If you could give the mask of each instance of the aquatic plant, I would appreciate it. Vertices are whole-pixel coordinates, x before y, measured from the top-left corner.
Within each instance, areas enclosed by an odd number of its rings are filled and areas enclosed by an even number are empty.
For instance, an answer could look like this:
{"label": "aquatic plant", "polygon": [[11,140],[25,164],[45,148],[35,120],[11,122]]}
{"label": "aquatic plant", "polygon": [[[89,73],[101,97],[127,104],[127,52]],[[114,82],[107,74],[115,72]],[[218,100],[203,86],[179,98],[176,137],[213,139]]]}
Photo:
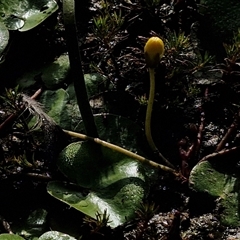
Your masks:
{"label": "aquatic plant", "polygon": [[151,148],[154,152],[158,154],[165,163],[172,168],[174,168],[174,167],[160,152],[154,142],[152,137],[151,130],[151,121],[152,111],[155,93],[155,70],[154,70],[157,66],[164,53],[164,44],[162,40],[160,38],[156,37],[151,37],[147,42],[145,45],[144,50],[145,57],[147,66],[149,71],[150,81],[150,87],[149,96],[146,114],[145,123],[145,132],[147,140]]}

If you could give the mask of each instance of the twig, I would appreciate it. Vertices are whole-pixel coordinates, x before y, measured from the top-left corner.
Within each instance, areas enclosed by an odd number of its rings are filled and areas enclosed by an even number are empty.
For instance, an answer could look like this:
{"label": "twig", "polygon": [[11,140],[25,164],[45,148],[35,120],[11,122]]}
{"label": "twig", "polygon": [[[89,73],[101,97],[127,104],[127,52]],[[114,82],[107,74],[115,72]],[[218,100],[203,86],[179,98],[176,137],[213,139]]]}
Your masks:
{"label": "twig", "polygon": [[237,129],[237,125],[234,123],[233,122],[223,138],[222,139],[217,146],[215,152],[218,152],[224,148],[226,144],[230,137],[230,135],[231,137],[236,130]]}
{"label": "twig", "polygon": [[206,156],[202,158],[199,162],[208,161],[221,156],[222,157],[223,157],[230,154],[236,155],[237,152],[239,155],[240,151],[240,146],[236,146],[238,147],[234,147],[230,149],[225,149],[218,152],[213,153]]}
{"label": "twig", "polygon": [[52,177],[45,174],[31,173],[24,173],[26,174],[22,174],[31,178],[34,178],[39,180],[48,181],[52,180]]}
{"label": "twig", "polygon": [[234,133],[234,131],[235,133],[237,129],[239,124],[239,112],[238,114],[235,118],[233,122],[223,138],[222,139],[217,146],[215,152],[218,152],[224,148],[226,144],[229,139]]}
{"label": "twig", "polygon": [[180,144],[179,149],[179,151],[181,159],[181,167],[182,175],[187,178],[189,177],[191,169],[190,164],[189,164],[194,156],[199,152],[199,150],[201,143],[202,135],[204,127],[204,117],[201,117],[201,121],[196,138],[196,139],[192,145],[186,150],[185,151],[182,147],[182,144]]}
{"label": "twig", "polygon": [[42,93],[43,89],[44,88],[41,88],[37,90],[31,97],[32,100],[36,100],[36,98],[38,98],[41,93]]}
{"label": "twig", "polygon": [[201,117],[201,122],[199,128],[197,136],[197,139],[195,143],[196,144],[195,149],[195,151],[196,155],[199,151],[201,143],[203,133],[205,120],[204,116]]}

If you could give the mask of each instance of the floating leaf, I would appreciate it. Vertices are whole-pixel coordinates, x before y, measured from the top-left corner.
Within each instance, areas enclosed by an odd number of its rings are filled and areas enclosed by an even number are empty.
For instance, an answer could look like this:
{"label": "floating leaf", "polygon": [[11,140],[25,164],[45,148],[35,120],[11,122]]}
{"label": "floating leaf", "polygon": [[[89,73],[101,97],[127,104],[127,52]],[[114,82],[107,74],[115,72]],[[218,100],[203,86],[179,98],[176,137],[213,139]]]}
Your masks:
{"label": "floating leaf", "polygon": [[[107,78],[104,76],[97,73],[92,73],[90,74],[85,74],[84,76],[87,92],[89,97],[99,93],[106,90],[107,88]],[[111,86],[113,84],[110,84],[110,88]]]}
{"label": "floating leaf", "polygon": [[[77,185],[54,182],[48,183],[48,192],[53,196],[91,217],[95,218],[98,211],[102,215],[106,209],[110,219],[109,225],[115,227],[131,219],[135,216],[135,212],[139,205],[148,194],[150,180],[154,175],[154,171],[147,167],[142,166],[139,162],[111,149],[104,147],[100,148],[101,152],[97,151],[93,148],[96,147],[95,143],[87,142],[76,142],[67,146],[60,154],[57,164],[59,168],[72,182],[77,183]],[[114,143],[138,153],[141,152],[137,144],[139,135],[143,131],[140,127],[128,119],[114,115],[96,115],[95,120],[100,138]]]}
{"label": "floating leaf", "polygon": [[[76,100],[75,92],[73,84],[70,84],[66,90],[62,89],[54,90],[46,90],[42,95],[40,101],[45,107],[47,114],[51,117],[63,128],[70,130],[74,130],[78,129],[79,131],[78,125],[81,120],[81,116],[79,110]],[[105,83],[105,77],[99,74],[85,74],[84,77],[86,82],[86,86],[88,90],[88,94],[94,93],[98,88],[95,86],[99,86],[99,90],[105,88],[101,84]],[[47,68],[52,70],[47,73],[43,70],[43,75],[42,77],[44,81],[48,78],[53,78],[58,76],[59,79],[65,76],[65,80],[60,82],[64,82],[68,76],[68,70],[65,59],[63,65],[66,66],[62,68],[61,73],[54,73],[54,71],[58,71],[58,69],[54,69],[54,64]],[[23,81],[20,81],[20,86],[22,87],[30,82],[24,80],[28,78],[22,78]],[[33,73],[30,78],[31,79],[35,78],[34,77]]]}
{"label": "floating leaf", "polygon": [[65,90],[60,88],[61,89],[55,90],[57,91],[48,90],[44,91],[44,92],[41,97],[40,102],[43,104],[47,114],[54,119],[57,124],[63,128],[70,129],[71,129],[71,106],[68,105],[69,99],[69,97]]}
{"label": "floating leaf", "polygon": [[49,231],[45,233],[38,239],[41,240],[77,240],[69,235],[56,231]]}
{"label": "floating leaf", "polygon": [[[114,173],[116,173],[116,180],[127,177],[140,177],[144,180],[144,175],[145,169],[135,160],[130,159],[125,155],[105,147],[101,147],[101,149],[103,156],[99,156],[99,152],[93,150],[93,143],[87,142],[77,142],[69,145],[62,151],[59,157],[57,164],[61,171],[72,181],[77,183],[81,186],[87,188],[95,189],[101,188],[106,186],[105,181],[107,181],[107,185],[109,185],[109,175],[111,175],[111,179],[114,179]],[[107,174],[106,179],[103,177]]]}
{"label": "floating leaf", "polygon": [[[58,162],[59,167],[62,172],[69,177],[69,179],[77,183],[78,185],[72,185],[59,182],[50,182],[48,185],[48,191],[51,195],[75,208],[80,211],[94,218],[97,212],[103,214],[106,209],[108,215],[109,213],[110,226],[115,227],[131,219],[135,216],[135,211],[146,195],[148,191],[148,182],[145,173],[147,169],[143,168],[138,162],[112,150],[102,147],[103,158],[99,159],[97,155],[92,149],[91,143],[87,142],[78,142],[71,144],[66,148],[62,152]],[[82,190],[83,186],[87,190]]]}
{"label": "floating leaf", "polygon": [[27,31],[35,27],[42,22],[59,8],[55,0],[10,0],[6,1],[4,0],[0,0],[0,21],[4,23],[8,29],[13,30]]}
{"label": "floating leaf", "polygon": [[67,81],[69,74],[70,67],[69,66],[69,59],[67,55],[62,55],[59,57],[53,62],[47,65],[46,65],[40,69],[40,72],[42,72],[41,78],[44,83],[45,87],[49,89],[53,89]]}
{"label": "floating leaf", "polygon": [[8,43],[9,38],[9,34],[8,30],[4,24],[0,22],[0,57],[6,47]]}
{"label": "floating leaf", "polygon": [[4,234],[0,234],[0,240],[23,240],[25,239],[17,235],[12,234],[8,234],[6,233]]}
{"label": "floating leaf", "polygon": [[47,225],[47,211],[44,209],[37,209],[33,211],[32,211],[26,220],[21,221],[12,225],[11,227],[14,232],[21,235],[22,236],[27,238],[28,239],[32,238],[31,239],[39,237],[39,236],[45,232]]}
{"label": "floating leaf", "polygon": [[[86,195],[84,192],[85,191],[77,190],[77,186],[63,183],[59,182],[50,182],[47,189],[50,194],[54,197],[74,208],[93,218],[96,218],[96,212],[103,214],[105,209],[107,211],[107,215],[109,215],[109,225],[114,228],[133,218],[135,216],[135,212],[137,208],[142,201],[144,196],[144,191],[143,186],[138,185],[135,183],[131,183],[127,184],[121,181],[122,186],[110,185],[108,189],[104,189],[97,191],[92,191]],[[117,187],[115,190],[111,189]]]}
{"label": "floating leaf", "polygon": [[34,69],[25,73],[21,78],[17,80],[17,84],[20,88],[25,89],[30,87],[35,84],[36,84],[36,79],[40,77],[44,84],[47,89],[55,89],[62,85],[68,81],[70,66],[69,68],[69,63],[68,56],[66,55],[61,55],[54,61],[50,63],[48,63],[36,69]]}
{"label": "floating leaf", "polygon": [[220,215],[222,223],[231,226],[240,226],[239,198],[240,188],[240,178],[239,173],[236,167],[236,160],[234,166],[234,161],[223,159],[217,159],[219,160],[208,162],[210,161],[204,161],[199,163],[192,169],[191,174],[189,179],[191,188],[201,193],[206,193],[210,196],[215,198],[218,202],[218,206],[223,210]]}

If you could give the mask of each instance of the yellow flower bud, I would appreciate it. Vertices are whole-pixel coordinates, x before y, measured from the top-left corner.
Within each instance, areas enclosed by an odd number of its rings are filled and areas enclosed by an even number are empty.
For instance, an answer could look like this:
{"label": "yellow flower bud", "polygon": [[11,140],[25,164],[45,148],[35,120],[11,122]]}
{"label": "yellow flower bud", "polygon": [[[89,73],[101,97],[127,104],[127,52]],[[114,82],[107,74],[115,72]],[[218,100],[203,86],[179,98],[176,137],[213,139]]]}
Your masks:
{"label": "yellow flower bud", "polygon": [[164,53],[164,45],[163,41],[160,38],[156,37],[151,37],[147,42],[145,45],[144,50],[145,57],[146,63],[149,68],[155,68],[159,62],[160,58],[162,58],[162,57]]}

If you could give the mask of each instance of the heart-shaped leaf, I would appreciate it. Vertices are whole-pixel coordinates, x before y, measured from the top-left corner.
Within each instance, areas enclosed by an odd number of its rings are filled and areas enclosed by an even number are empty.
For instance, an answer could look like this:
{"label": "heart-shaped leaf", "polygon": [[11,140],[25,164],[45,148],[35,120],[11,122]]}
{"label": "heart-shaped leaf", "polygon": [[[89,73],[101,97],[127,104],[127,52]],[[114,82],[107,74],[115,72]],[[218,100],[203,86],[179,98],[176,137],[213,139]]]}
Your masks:
{"label": "heart-shaped leaf", "polygon": [[[135,212],[139,205],[147,194],[149,189],[150,180],[154,175],[154,171],[147,167],[143,166],[137,161],[106,147],[98,147],[95,143],[89,142],[76,142],[67,146],[60,155],[57,163],[61,171],[73,182],[78,185],[70,185],[58,182],[52,182],[48,184],[48,191],[51,195],[90,216],[95,218],[97,212],[102,215],[106,209],[109,216],[110,226],[115,227],[131,219],[135,216]],[[141,152],[137,143],[142,132],[141,128],[130,120],[119,116],[106,114],[94,116],[100,138],[114,143],[138,153]]]}
{"label": "heart-shaped leaf", "polygon": [[[108,215],[109,213],[110,226],[115,227],[134,217],[137,208],[148,192],[148,180],[146,176],[147,169],[140,165],[138,162],[112,150],[104,147],[101,148],[103,157],[101,159],[92,148],[92,143],[88,142],[77,142],[69,145],[62,152],[58,162],[58,165],[61,171],[73,181],[79,185],[71,185],[59,182],[50,182],[48,185],[48,191],[51,195],[90,216],[95,218],[97,212],[103,214],[106,209]],[[85,189],[79,188],[84,187]]]}

